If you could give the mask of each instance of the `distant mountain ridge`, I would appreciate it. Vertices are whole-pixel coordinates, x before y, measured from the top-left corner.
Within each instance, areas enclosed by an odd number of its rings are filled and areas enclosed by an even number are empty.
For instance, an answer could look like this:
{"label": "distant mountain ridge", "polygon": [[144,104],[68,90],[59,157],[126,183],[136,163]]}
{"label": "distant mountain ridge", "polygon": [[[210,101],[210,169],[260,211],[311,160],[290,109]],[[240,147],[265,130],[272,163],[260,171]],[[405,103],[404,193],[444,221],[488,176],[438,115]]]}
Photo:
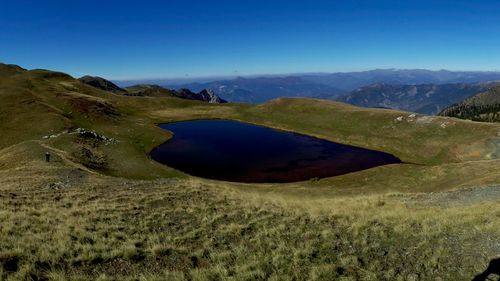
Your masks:
{"label": "distant mountain ridge", "polygon": [[[375,70],[355,72],[321,73],[307,74],[273,75],[250,77],[240,77],[216,80],[207,82],[207,78],[203,78],[200,82],[184,83],[174,83],[170,80],[151,80],[147,82],[174,89],[187,88],[197,91],[204,89],[209,89],[224,99],[235,102],[259,103],[282,97],[301,97],[335,99],[342,95],[348,94],[354,90],[374,84],[409,85],[421,85],[426,84],[441,85],[445,84],[474,83],[500,80],[500,72],[462,71],[454,71],[442,70],[436,71],[421,69],[375,69]],[[432,112],[440,111],[438,107],[432,110]],[[130,80],[123,83],[131,84]]]}
{"label": "distant mountain ridge", "polygon": [[500,82],[482,82],[480,83],[468,83],[446,84],[437,85],[433,84],[407,85],[399,85],[379,83],[360,88],[338,98],[335,100],[358,106],[367,107],[378,107],[389,108],[432,115],[438,114],[444,108],[450,105],[458,102],[469,96],[488,90],[490,88],[500,85]]}
{"label": "distant mountain ridge", "polygon": [[401,85],[437,84],[475,83],[479,82],[500,80],[500,72],[476,71],[460,71],[438,70],[438,71],[422,69],[375,69],[375,70],[356,72],[336,73],[321,75],[315,75],[303,76],[304,79],[332,86],[349,91],[362,87],[378,83]]}
{"label": "distant mountain ridge", "polygon": [[158,85],[142,84],[121,88],[112,82],[103,78],[94,76],[85,76],[78,79],[79,81],[96,88],[118,94],[130,96],[138,96],[161,97],[173,97],[191,100],[196,100],[211,103],[226,103],[227,101],[217,96],[213,91],[204,89],[197,93],[195,93],[187,89],[182,89],[177,91],[168,89]]}
{"label": "distant mountain ridge", "polygon": [[182,88],[188,88],[197,91],[204,89],[210,89],[219,96],[233,102],[260,103],[273,99],[284,97],[315,97],[319,95],[338,95],[344,91],[329,86],[309,81],[299,77],[287,76],[289,77],[271,77],[249,78],[239,77],[235,79],[210,82],[206,83],[193,83],[180,86]]}

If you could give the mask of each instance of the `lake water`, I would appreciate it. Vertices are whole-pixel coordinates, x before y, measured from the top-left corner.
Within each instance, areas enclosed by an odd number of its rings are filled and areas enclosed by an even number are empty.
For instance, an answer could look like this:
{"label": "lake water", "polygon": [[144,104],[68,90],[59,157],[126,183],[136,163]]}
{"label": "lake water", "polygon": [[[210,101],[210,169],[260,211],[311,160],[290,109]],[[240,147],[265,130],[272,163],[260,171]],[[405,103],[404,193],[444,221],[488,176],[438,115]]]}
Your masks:
{"label": "lake water", "polygon": [[160,127],[173,133],[174,137],[151,151],[150,155],[156,161],[194,176],[225,181],[262,183],[303,181],[308,179],[330,177],[388,164],[402,163],[397,157],[387,153],[337,143],[308,136],[240,122],[227,120],[197,120],[162,124]]}

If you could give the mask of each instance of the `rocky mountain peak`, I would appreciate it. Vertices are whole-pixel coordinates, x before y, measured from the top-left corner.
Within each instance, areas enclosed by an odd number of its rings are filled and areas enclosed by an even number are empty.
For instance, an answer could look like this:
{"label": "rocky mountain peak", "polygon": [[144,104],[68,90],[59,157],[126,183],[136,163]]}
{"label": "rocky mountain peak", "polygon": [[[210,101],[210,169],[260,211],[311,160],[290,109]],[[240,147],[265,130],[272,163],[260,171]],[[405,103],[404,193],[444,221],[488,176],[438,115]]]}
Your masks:
{"label": "rocky mountain peak", "polygon": [[206,101],[210,103],[226,103],[228,102],[222,99],[218,96],[211,90],[207,89],[205,89],[200,92],[197,94],[201,96],[202,100]]}

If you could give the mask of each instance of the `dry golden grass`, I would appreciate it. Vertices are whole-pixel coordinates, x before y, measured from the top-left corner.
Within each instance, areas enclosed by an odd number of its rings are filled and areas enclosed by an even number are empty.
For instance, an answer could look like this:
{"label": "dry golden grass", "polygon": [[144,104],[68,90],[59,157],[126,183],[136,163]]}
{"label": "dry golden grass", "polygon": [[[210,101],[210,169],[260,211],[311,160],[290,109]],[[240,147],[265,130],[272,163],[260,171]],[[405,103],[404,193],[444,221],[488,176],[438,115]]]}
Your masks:
{"label": "dry golden grass", "polygon": [[[261,186],[226,183],[196,179],[130,180],[105,176],[87,170],[78,164],[68,162],[56,151],[52,163],[21,157],[17,165],[0,169],[0,251],[1,277],[6,280],[272,280],[409,280],[435,280],[438,276],[443,280],[468,280],[483,269],[486,263],[498,254],[500,234],[500,207],[498,198],[448,207],[419,200],[419,194],[393,193],[358,195],[323,192],[323,196],[315,196],[314,187],[310,187],[313,196],[302,190],[303,197],[272,192]],[[35,142],[18,145],[12,153],[23,156],[23,151],[44,151],[44,147]],[[11,153],[4,153],[0,161],[10,161]]]}
{"label": "dry golden grass", "polygon": [[[337,103],[302,99],[282,99],[261,105],[211,105],[172,98],[123,97],[91,88],[63,74],[44,71],[29,71],[0,77],[0,271],[0,280],[355,280],[468,280],[483,270],[488,261],[500,255],[500,206],[495,187],[476,188],[500,183],[499,146],[500,125],[461,121],[449,118],[411,117],[409,113],[387,110],[362,109]],[[242,184],[213,181],[192,177],[153,162],[146,156],[149,150],[169,138],[170,134],[156,128],[155,123],[201,118],[228,118],[316,136],[331,140],[389,152],[412,164],[385,166],[333,178],[286,184]],[[53,138],[42,137],[81,127],[117,140],[111,143],[84,140],[76,134],[65,133]],[[42,160],[46,151],[52,152],[52,160],[49,164]]]}

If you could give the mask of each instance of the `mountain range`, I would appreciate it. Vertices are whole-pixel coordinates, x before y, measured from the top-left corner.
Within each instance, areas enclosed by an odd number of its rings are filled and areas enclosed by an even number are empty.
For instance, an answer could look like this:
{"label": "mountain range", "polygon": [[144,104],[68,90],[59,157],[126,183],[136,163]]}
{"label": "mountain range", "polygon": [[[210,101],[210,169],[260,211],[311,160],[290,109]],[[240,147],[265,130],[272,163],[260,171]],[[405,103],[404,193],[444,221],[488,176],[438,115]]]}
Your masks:
{"label": "mountain range", "polygon": [[[330,96],[337,96],[345,91],[328,85],[307,80],[301,77],[288,76],[286,77],[267,77],[249,78],[239,77],[235,79],[216,81],[205,83],[194,83],[177,86],[177,88],[188,88],[197,91],[204,89],[209,89],[213,91],[218,95],[227,100],[232,102],[261,103],[270,100],[282,97],[307,97]],[[175,85],[168,86],[175,88]]]}
{"label": "mountain range", "polygon": [[[467,80],[497,78],[495,73],[485,72],[459,73],[444,71],[435,72],[429,71],[412,71],[381,70],[366,72],[354,73],[349,77],[364,77],[366,81],[377,79],[391,81],[396,84],[376,83],[353,90],[346,94],[340,94],[343,90],[299,77],[292,76],[284,77],[237,78],[232,80],[188,84],[179,89],[170,89],[156,84],[140,84],[128,86],[123,88],[110,81],[100,77],[88,76],[80,77],[79,81],[98,89],[126,96],[171,97],[215,103],[227,103],[219,95],[231,101],[238,102],[256,103],[282,97],[313,97],[330,99],[362,107],[387,108],[420,113],[422,114],[447,116],[478,121],[500,122],[500,81],[466,83],[426,84],[398,84],[401,82],[431,80],[435,82],[457,79]],[[13,67],[3,68],[15,73],[25,69]]]}
{"label": "mountain range", "polygon": [[[271,75],[256,77],[234,77],[209,81],[205,78],[187,83],[182,82],[186,80],[175,81],[162,79],[142,81],[115,81],[118,85],[125,86],[133,84],[154,84],[173,89],[187,88],[196,91],[207,89],[211,90],[222,98],[232,102],[259,103],[281,97],[307,97],[312,98],[335,99],[348,94],[357,89],[374,84],[403,85],[422,85],[465,84],[500,80],[500,72],[462,71],[454,71],[442,70],[436,71],[420,69],[407,70],[393,69],[377,69],[368,71],[354,72],[295,74],[283,75]],[[453,99],[451,103],[442,105],[447,106],[460,99]],[[438,112],[440,108],[435,108],[429,112]],[[452,91],[449,95],[456,95]]]}
{"label": "mountain range", "polygon": [[378,69],[370,71],[356,72],[337,73],[322,75],[305,75],[303,78],[310,81],[336,87],[347,91],[351,91],[361,87],[377,83],[401,85],[436,84],[471,83],[500,80],[500,72],[472,71],[457,71],[441,70],[437,71],[422,69]]}
{"label": "mountain range", "polygon": [[442,109],[452,104],[457,103],[470,96],[487,90],[493,87],[500,85],[500,82],[481,82],[477,83],[436,84],[405,85],[380,83],[369,85],[353,91],[336,99],[336,100],[358,106],[367,107],[378,107],[389,108],[431,115],[439,113]]}

